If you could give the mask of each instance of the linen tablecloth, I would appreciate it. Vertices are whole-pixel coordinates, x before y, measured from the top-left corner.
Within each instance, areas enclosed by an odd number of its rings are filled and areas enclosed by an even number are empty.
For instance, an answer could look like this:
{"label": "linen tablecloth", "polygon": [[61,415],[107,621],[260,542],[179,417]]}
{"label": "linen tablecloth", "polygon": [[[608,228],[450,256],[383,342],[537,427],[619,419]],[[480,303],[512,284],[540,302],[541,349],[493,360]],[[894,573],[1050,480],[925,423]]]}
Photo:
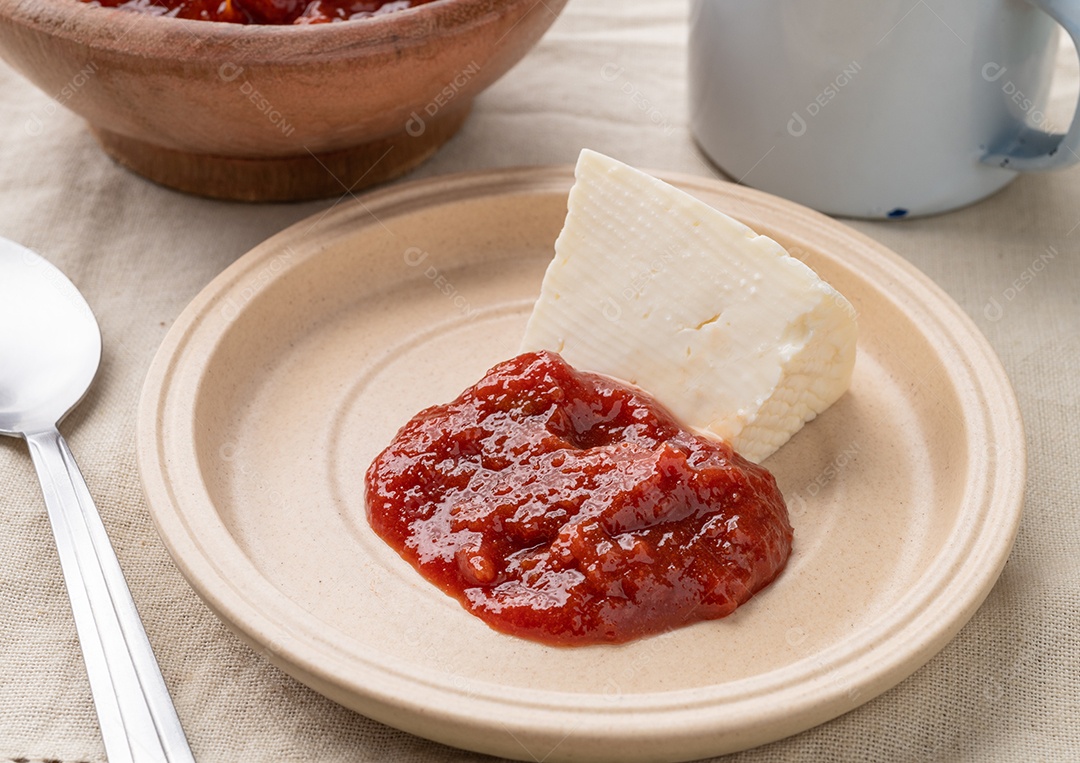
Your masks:
{"label": "linen tablecloth", "polygon": [[[116,166],[98,148],[80,120],[0,64],[0,234],[36,249],[66,272],[85,295],[101,322],[104,361],[91,393],[62,427],[79,460],[119,555],[197,758],[206,763],[245,761],[463,761],[483,758],[407,735],[341,708],[283,674],[240,642],[212,615],[179,574],[154,531],[142,496],[134,458],[135,408],[146,368],[169,326],[189,300],[222,269],[264,238],[336,201],[276,206],[235,204],[191,198],[153,185]],[[1024,518],[1011,559],[986,602],[960,634],[926,666],[891,691],[848,714],[798,736],[734,756],[737,761],[862,760],[903,761],[1079,760],[1080,752],[1080,267],[1080,174],[1080,170],[1022,177],[992,199],[952,214],[897,223],[850,223],[910,260],[946,290],[971,316],[999,354],[1016,388],[1026,425],[1029,467]],[[688,132],[685,67],[688,8],[683,0],[573,0],[542,42],[521,64],[482,96],[462,132],[412,177],[497,166],[572,163],[581,147],[591,147],[641,167],[716,175],[696,150]],[[0,437],[0,760],[103,761],[104,755],[70,611],[37,482],[23,443]],[[1057,124],[1066,124],[1078,83],[1076,54],[1063,46],[1053,96]]]}

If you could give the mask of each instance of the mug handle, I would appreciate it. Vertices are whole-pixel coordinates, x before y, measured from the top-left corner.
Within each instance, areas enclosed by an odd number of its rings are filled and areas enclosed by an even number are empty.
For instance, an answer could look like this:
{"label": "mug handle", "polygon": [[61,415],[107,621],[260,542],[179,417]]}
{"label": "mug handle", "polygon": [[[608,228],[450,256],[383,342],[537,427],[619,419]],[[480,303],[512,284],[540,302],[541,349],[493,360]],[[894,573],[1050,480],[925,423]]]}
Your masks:
{"label": "mug handle", "polygon": [[[1079,102],[1068,133],[1050,133],[1027,126],[1008,144],[994,148],[981,159],[982,163],[1018,171],[1044,171],[1064,168],[1080,162],[1080,104]],[[1033,5],[1048,14],[1068,32],[1076,46],[1080,49],[1080,6],[1073,0],[1027,0]]]}

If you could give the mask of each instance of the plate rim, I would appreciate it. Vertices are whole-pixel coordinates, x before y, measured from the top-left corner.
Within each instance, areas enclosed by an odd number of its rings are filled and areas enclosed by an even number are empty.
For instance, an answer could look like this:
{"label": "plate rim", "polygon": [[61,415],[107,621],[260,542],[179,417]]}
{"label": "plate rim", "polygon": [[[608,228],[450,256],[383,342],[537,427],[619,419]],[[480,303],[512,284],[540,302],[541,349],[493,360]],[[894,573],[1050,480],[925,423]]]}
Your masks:
{"label": "plate rim", "polygon": [[[725,699],[697,688],[682,691],[700,696],[695,704],[666,691],[635,696],[665,696],[667,707],[600,702],[600,695],[513,690],[509,696],[469,699],[501,714],[504,727],[526,735],[561,734],[568,706],[590,715],[588,729],[578,729],[579,741],[599,749],[615,740],[704,737],[711,741],[694,749],[731,751],[790,735],[842,714],[902,681],[936,654],[972,616],[991,589],[1010,553],[1022,513],[1026,447],[1017,399],[999,359],[970,317],[936,284],[903,257],[849,226],[789,201],[725,181],[681,173],[659,172],[655,175],[686,190],[739,197],[806,227],[807,234],[843,236],[872,255],[878,274],[858,268],[857,273],[878,284],[882,275],[920,297],[914,304],[939,308],[919,318],[946,336],[964,340],[965,368],[989,403],[982,411],[985,426],[1003,438],[1014,458],[994,460],[993,485],[983,485],[980,522],[965,528],[967,556],[951,559],[953,573],[928,597],[937,607],[924,609],[905,628],[923,632],[907,635],[906,650],[885,650],[901,633],[865,644],[858,658],[846,662],[851,681],[842,681],[819,659],[817,673],[831,673],[831,692],[817,678],[784,701],[784,690],[762,682],[763,674],[720,685],[758,684],[758,691]],[[275,664],[332,699],[372,717],[402,728],[401,718],[387,711],[422,713],[429,725],[420,734],[458,746],[506,754],[506,748],[483,748],[462,742],[469,729],[489,728],[475,708],[464,714],[448,709],[446,686],[425,686],[425,697],[402,698],[402,682],[415,689],[415,677],[390,665],[366,665],[359,673],[354,659],[334,664],[332,642],[321,652],[255,607],[207,554],[187,521],[167,475],[174,452],[165,449],[162,413],[169,394],[181,382],[183,350],[216,300],[280,251],[280,246],[321,215],[324,227],[317,237],[332,239],[371,224],[377,210],[390,209],[397,214],[434,203],[510,193],[568,191],[573,178],[572,166],[483,170],[426,178],[383,188],[300,221],[260,243],[210,281],[176,319],[156,353],[146,377],[138,406],[136,453],[148,509],[163,543],[192,587],[223,622]],[[788,732],[762,736],[760,731],[782,721]],[[662,729],[643,721],[641,713],[663,716]],[[851,637],[833,644],[821,654],[837,653]],[[734,748],[716,743],[725,734],[736,740]],[[745,220],[734,207],[727,212]],[[759,733],[745,733],[749,724]]]}

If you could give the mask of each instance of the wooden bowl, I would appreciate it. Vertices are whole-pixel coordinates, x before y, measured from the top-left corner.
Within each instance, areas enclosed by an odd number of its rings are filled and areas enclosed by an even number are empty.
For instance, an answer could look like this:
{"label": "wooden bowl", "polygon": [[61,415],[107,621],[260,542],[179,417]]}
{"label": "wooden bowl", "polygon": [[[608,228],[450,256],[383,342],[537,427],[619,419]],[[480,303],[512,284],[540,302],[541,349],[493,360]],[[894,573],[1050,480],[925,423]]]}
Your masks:
{"label": "wooden bowl", "polygon": [[168,18],[87,5],[76,0],[8,0],[0,5],[0,56],[63,105],[84,117],[106,152],[123,165],[163,185],[199,195],[250,201],[295,200],[336,196],[397,177],[423,162],[454,134],[468,114],[473,98],[520,60],[551,24],[567,0],[441,0],[415,8],[344,23],[297,26],[254,26]]}

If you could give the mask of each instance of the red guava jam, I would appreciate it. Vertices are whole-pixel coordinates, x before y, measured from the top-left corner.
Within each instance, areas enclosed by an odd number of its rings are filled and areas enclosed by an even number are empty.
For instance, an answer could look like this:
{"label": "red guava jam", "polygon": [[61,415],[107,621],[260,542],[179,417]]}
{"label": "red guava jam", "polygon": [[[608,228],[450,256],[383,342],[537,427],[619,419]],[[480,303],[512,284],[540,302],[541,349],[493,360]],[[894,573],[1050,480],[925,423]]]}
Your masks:
{"label": "red guava jam", "polygon": [[310,24],[359,19],[429,3],[434,0],[82,0],[93,5],[120,8],[155,15],[189,19],[245,24]]}
{"label": "red guava jam", "polygon": [[496,630],[550,644],[569,645],[621,642],[730,613],[778,576],[791,552],[792,534],[785,503],[770,472],[738,456],[728,445],[699,437],[683,429],[664,408],[645,392],[604,376],[576,371],[555,353],[527,353],[500,364],[451,403],[428,408],[415,416],[368,468],[366,479],[367,512],[372,528],[423,575]]}

